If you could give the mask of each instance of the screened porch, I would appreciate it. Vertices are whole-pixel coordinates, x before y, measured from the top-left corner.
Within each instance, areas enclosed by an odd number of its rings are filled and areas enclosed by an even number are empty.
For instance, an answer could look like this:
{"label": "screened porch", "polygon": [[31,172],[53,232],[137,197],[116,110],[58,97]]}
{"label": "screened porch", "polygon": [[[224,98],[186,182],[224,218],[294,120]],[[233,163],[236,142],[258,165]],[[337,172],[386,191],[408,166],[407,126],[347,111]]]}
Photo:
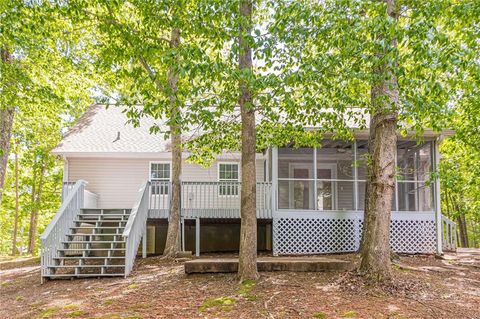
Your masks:
{"label": "screened porch", "polygon": [[[367,177],[367,141],[359,139],[354,141],[323,140],[319,148],[296,148],[292,146],[272,149],[269,155],[272,164],[268,171],[271,177],[274,192],[273,215],[273,255],[308,254],[346,252],[353,252],[359,249],[363,225],[365,194],[365,188]],[[391,231],[391,246],[394,251],[406,253],[430,253],[441,251],[441,241],[438,237],[441,232],[441,213],[435,208],[439,206],[438,200],[439,184],[435,172],[438,161],[437,144],[435,140],[427,140],[420,142],[409,140],[399,140],[397,146],[395,190],[392,200]]]}
{"label": "screened porch", "polygon": [[[320,148],[299,148],[289,147],[279,148],[277,152],[277,176],[278,198],[276,206],[278,210],[343,212],[350,211],[356,212],[364,209],[366,176],[367,168],[367,142],[362,140],[351,142],[328,140],[323,140]],[[431,140],[420,143],[413,141],[399,141],[397,147],[397,171],[395,193],[392,203],[392,211],[405,212],[434,212],[434,205],[432,173],[435,169],[433,159],[433,144]]]}

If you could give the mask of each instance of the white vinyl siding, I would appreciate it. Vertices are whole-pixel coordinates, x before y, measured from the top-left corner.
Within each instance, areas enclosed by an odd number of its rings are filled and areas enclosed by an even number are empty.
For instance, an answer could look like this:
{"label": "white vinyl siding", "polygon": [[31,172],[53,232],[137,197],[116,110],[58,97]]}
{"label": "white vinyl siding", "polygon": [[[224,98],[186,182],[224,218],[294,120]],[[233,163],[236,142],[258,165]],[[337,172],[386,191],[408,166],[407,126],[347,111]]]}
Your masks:
{"label": "white vinyl siding", "polygon": [[[87,189],[92,192],[99,195],[98,208],[132,208],[137,198],[138,192],[144,182],[150,178],[150,162],[169,162],[171,159],[158,159],[154,158],[144,159],[108,158],[73,158],[68,158],[68,168],[69,172],[68,181],[74,182],[80,179],[84,179],[88,182]],[[214,162],[211,166],[206,168],[199,165],[184,162],[182,169],[182,181],[205,181],[214,182],[218,181],[218,162]],[[263,159],[257,159],[257,181],[264,181],[264,170]],[[240,163],[239,159],[235,162]]]}

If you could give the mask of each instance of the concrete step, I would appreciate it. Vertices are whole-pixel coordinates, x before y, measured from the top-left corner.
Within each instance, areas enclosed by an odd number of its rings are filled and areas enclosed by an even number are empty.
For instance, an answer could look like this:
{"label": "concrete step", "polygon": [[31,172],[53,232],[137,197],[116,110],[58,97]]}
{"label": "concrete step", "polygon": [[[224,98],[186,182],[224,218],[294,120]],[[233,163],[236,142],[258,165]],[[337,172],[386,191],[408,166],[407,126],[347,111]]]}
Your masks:
{"label": "concrete step", "polygon": [[[257,265],[258,271],[262,271],[266,272],[277,271],[308,272],[339,271],[347,271],[353,269],[354,266],[352,262],[343,260],[320,257],[262,257],[257,259]],[[194,273],[230,273],[238,271],[238,258],[203,258],[189,261],[186,261],[184,265],[185,273],[189,274]]]}

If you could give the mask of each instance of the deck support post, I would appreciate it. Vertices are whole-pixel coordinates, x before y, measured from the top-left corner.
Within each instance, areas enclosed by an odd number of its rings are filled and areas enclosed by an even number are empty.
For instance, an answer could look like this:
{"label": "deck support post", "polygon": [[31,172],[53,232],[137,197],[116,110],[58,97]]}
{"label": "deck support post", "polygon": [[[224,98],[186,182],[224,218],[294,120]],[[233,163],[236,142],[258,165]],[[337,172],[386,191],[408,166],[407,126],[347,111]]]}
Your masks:
{"label": "deck support post", "polygon": [[196,218],[195,237],[196,237],[195,244],[196,244],[195,253],[197,257],[200,255],[200,218]]}
{"label": "deck support post", "polygon": [[434,150],[433,154],[434,156],[434,166],[435,164],[434,171],[438,174],[434,184],[435,190],[434,189],[435,207],[436,233],[437,237],[436,243],[437,243],[436,251],[438,255],[443,255],[442,244],[442,219],[441,208],[440,185],[440,177],[439,173],[440,165],[440,158],[439,145],[442,139],[442,135],[440,137],[436,139],[433,146]]}
{"label": "deck support post", "polygon": [[181,228],[181,243],[182,251],[185,251],[185,222],[184,218],[181,218],[180,226]]}

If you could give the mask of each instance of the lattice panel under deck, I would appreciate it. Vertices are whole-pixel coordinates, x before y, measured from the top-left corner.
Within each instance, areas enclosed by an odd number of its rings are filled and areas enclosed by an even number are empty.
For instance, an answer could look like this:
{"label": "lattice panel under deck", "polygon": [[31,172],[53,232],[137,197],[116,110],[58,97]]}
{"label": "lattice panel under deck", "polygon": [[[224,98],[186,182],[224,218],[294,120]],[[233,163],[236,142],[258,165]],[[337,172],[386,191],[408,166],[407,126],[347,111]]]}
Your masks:
{"label": "lattice panel under deck", "polygon": [[390,241],[392,248],[395,252],[408,253],[434,253],[436,249],[436,226],[434,220],[394,220],[391,221],[391,237]]}
{"label": "lattice panel under deck", "polygon": [[[353,252],[359,250],[363,224],[363,218],[353,215],[340,218],[324,217],[320,216],[308,217],[282,217],[273,219],[274,254],[278,255]],[[391,225],[391,245],[394,251],[405,253],[435,253],[436,239],[436,227],[432,216],[425,219],[414,218],[410,219],[400,218],[393,215]]]}
{"label": "lattice panel under deck", "polygon": [[273,225],[274,237],[274,253],[281,254],[306,254],[321,253],[348,252],[357,250],[359,244],[358,240],[359,226],[358,220],[352,219],[331,219],[309,218],[281,218],[279,219],[274,219]]}

